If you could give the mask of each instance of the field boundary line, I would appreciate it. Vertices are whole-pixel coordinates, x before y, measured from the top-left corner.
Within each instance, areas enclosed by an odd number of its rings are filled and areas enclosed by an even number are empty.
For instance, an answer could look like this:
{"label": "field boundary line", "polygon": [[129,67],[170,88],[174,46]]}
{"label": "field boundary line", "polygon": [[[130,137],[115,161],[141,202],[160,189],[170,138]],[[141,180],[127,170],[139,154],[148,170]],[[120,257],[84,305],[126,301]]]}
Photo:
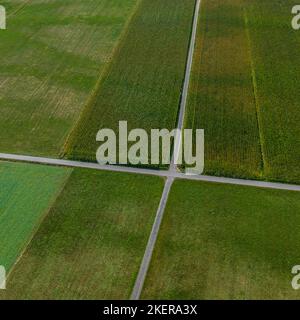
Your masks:
{"label": "field boundary line", "polygon": [[131,300],[137,300],[140,298],[146,277],[151,261],[156,242],[160,228],[164,213],[167,203],[168,198],[174,179],[173,177],[169,177],[166,182],[164,188],[160,202],[152,228],[151,232],[140,268],[137,276],[133,290],[131,296]]}
{"label": "field boundary line", "polygon": [[248,18],[246,9],[244,8],[243,7],[244,16],[245,30],[248,43],[248,48],[251,67],[252,86],[253,86],[254,99],[256,110],[256,116],[258,128],[259,140],[260,151],[261,155],[262,168],[262,174],[264,174],[267,167],[266,165],[267,165],[266,159],[264,151],[264,143],[263,132],[262,127],[263,127],[260,115],[260,106],[258,96],[258,89],[256,75],[253,58],[252,51],[251,38],[250,34]]}
{"label": "field boundary line", "polygon": [[137,0],[137,2],[133,11],[126,22],[118,40],[112,51],[112,53],[106,65],[100,74],[96,82],[94,87],[91,91],[84,105],[83,106],[78,118],[70,130],[60,151],[60,156],[63,157],[71,152],[76,138],[76,133],[80,128],[85,121],[85,119],[89,114],[91,110],[94,106],[96,102],[97,97],[105,80],[109,73],[114,63],[116,57],[124,44],[127,35],[129,31],[130,26],[138,12],[140,7],[143,0]]}

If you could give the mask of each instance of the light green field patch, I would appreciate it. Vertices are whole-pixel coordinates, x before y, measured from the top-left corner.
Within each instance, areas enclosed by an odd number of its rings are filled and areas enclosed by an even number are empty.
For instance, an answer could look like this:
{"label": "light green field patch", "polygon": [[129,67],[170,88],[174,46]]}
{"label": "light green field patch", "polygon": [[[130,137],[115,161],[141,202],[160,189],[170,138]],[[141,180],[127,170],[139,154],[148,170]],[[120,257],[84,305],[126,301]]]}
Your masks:
{"label": "light green field patch", "polygon": [[300,299],[300,292],[292,288],[291,283],[293,276],[291,272],[293,265],[300,265],[300,193],[296,192],[217,184],[186,181],[178,181],[173,185],[151,265],[147,278],[142,298],[153,299]]}
{"label": "light green field patch", "polygon": [[9,271],[28,242],[54,200],[60,191],[64,183],[72,170],[45,166],[15,163],[0,162],[0,265],[5,266],[6,270]]}

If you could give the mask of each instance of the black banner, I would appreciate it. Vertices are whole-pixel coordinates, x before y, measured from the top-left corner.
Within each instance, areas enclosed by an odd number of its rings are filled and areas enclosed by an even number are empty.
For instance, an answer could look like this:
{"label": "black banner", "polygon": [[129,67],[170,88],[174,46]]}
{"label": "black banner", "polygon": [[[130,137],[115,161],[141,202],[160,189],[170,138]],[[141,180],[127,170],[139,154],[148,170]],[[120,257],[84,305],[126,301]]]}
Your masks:
{"label": "black banner", "polygon": [[27,316],[31,319],[40,319],[45,317],[56,319],[63,316],[67,319],[73,318],[94,319],[137,319],[141,317],[148,319],[165,318],[178,319],[199,319],[215,317],[227,317],[240,319],[246,316],[251,317],[261,316],[265,314],[269,316],[273,314],[286,317],[289,312],[298,312],[300,304],[296,301],[0,301],[0,312],[10,317],[15,316]]}

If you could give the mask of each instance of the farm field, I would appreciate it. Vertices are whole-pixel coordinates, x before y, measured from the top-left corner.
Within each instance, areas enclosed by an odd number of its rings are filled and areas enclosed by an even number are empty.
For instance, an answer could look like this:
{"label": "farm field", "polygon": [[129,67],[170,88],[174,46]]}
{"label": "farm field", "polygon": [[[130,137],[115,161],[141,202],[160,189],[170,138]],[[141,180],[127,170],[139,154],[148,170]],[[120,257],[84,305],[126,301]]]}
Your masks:
{"label": "farm field", "polygon": [[92,170],[74,169],[65,187],[19,262],[14,269],[8,281],[7,290],[0,292],[0,299],[124,299],[129,298],[144,252],[163,188],[163,180],[156,177],[148,177],[137,175],[101,172]]}
{"label": "farm field", "polygon": [[299,166],[300,154],[299,100],[300,96],[300,65],[293,62],[297,60],[300,35],[291,28],[291,17],[290,12],[293,5],[293,1],[269,1],[217,0],[213,1],[203,0],[198,30],[198,37],[191,81],[186,119],[186,127],[205,128],[205,140],[206,174],[283,181],[293,183],[300,183],[300,171]]}
{"label": "farm field", "polygon": [[78,119],[83,108],[88,98],[112,57],[115,48],[131,17],[135,10],[138,0],[63,0],[32,0],[28,1],[4,1],[0,3],[7,8],[7,29],[0,33],[1,68],[0,83],[0,106],[1,110],[0,125],[0,152],[58,157],[68,135]]}
{"label": "farm field", "polygon": [[300,100],[300,64],[296,62],[299,57],[300,33],[291,28],[291,9],[295,4],[293,0],[281,1],[255,0],[250,2],[246,2],[245,9],[248,25],[254,69],[256,76],[256,86],[261,126],[261,133],[263,141],[264,167],[265,177],[271,180],[276,180],[300,183],[300,112],[299,104]]}
{"label": "farm field", "polygon": [[299,193],[287,191],[186,181],[177,181],[173,186],[149,271],[142,296],[143,299],[300,299],[299,292],[291,288],[292,272],[292,267],[297,264],[300,258],[300,202]]}
{"label": "farm field", "polygon": [[[89,299],[122,300],[129,299],[182,300],[254,300],[300,299],[300,291],[292,288],[293,267],[300,264],[300,65],[299,61],[300,34],[291,27],[293,0],[202,0],[193,59],[192,54],[195,37],[194,12],[198,12],[200,0],[5,0],[0,3],[7,9],[7,30],[1,27],[0,38],[0,300],[84,300]],[[184,128],[205,129],[204,176],[183,175],[184,166],[160,164],[103,167],[95,164],[97,150],[101,143],[96,141],[98,130],[106,128],[118,133],[119,121],[128,121],[128,132],[132,129],[175,129],[184,117]],[[184,105],[189,81],[186,111]],[[8,277],[1,273],[3,265]]]}
{"label": "farm field", "polygon": [[38,165],[14,163],[0,162],[0,259],[0,265],[4,266],[8,272],[24,249],[31,238],[32,234],[37,230],[40,224],[51,205],[62,188],[71,171],[70,169],[65,169]]}
{"label": "farm field", "polygon": [[139,8],[118,51],[107,75],[99,86],[98,91],[91,100],[84,113],[81,121],[66,145],[65,151],[67,158],[84,160],[95,161],[97,147],[96,136],[99,129],[108,128],[118,131],[119,120],[128,121],[128,130],[135,128],[142,128],[146,130],[164,128],[175,129],[181,92],[184,76],[195,3],[195,0],[150,0],[152,1],[142,0]]}
{"label": "farm field", "polygon": [[201,6],[193,68],[191,76],[188,102],[185,123],[186,128],[205,129],[205,174],[250,178],[259,178],[262,173],[262,164],[256,108],[251,71],[251,59],[245,26],[242,0],[203,0]]}

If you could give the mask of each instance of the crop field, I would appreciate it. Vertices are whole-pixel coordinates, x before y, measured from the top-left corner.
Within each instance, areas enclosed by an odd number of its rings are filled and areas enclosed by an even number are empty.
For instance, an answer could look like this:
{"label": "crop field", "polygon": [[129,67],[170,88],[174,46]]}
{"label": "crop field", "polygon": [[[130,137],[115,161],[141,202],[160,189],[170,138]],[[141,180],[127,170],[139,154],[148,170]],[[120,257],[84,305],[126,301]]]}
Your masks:
{"label": "crop field", "polygon": [[98,90],[84,112],[81,121],[66,145],[65,152],[68,158],[94,161],[98,144],[96,140],[96,135],[99,129],[108,128],[118,131],[118,125],[120,120],[128,121],[128,130],[135,128],[142,128],[146,130],[163,128],[172,129],[176,128],[176,122],[182,85],[183,81],[195,4],[195,0],[150,0],[152,1],[142,0],[138,10],[119,49],[107,75],[100,84]]}
{"label": "crop field", "polygon": [[298,192],[266,189],[185,181],[178,181],[173,185],[150,268],[146,281],[142,298],[151,299],[300,299],[299,292],[291,288],[291,270],[300,258],[300,200]]}
{"label": "crop field", "polygon": [[129,298],[144,252],[162,191],[163,185],[163,180],[159,178],[128,174],[108,173],[91,170],[75,169],[71,175],[64,189],[33,239],[28,249],[11,274],[5,292],[0,292],[0,299],[106,299],[124,299]]}
{"label": "crop field", "polygon": [[296,182],[300,182],[300,171],[299,167],[300,155],[299,141],[300,131],[299,123],[300,75],[300,66],[296,62],[298,55],[298,46],[300,42],[300,35],[291,28],[291,10],[293,1],[278,1],[208,0],[203,0],[198,30],[197,44],[193,68],[186,119],[186,127],[201,128],[205,129],[205,140],[206,174],[247,178],[253,178]]}
{"label": "crop field", "polygon": [[[6,0],[0,1],[0,283],[0,300],[124,300],[128,299],[183,300],[237,300],[300,299],[300,291],[295,289],[295,273],[291,270],[300,264],[300,77],[300,32],[292,29],[294,0]],[[111,129],[116,135],[116,156],[125,151],[118,142],[120,121],[127,121],[127,134],[133,129],[144,129],[150,141],[145,145],[142,135],[128,137],[127,152],[136,141],[135,151],[148,148],[148,159],[155,159],[152,129],[205,129],[204,175],[196,176],[181,172],[188,165],[166,164],[160,160],[152,164],[117,161],[121,166],[100,166],[95,163],[101,142],[96,140],[100,129]],[[6,10],[6,29],[3,25],[4,20],[2,5]],[[105,156],[111,156],[109,147]],[[7,274],[1,273],[3,265]]]}
{"label": "crop field", "polygon": [[293,0],[281,1],[255,0],[247,3],[246,10],[254,68],[256,76],[257,98],[260,112],[261,132],[263,143],[263,150],[265,165],[264,169],[266,178],[283,181],[300,183],[300,125],[300,110],[299,106],[300,100],[300,64],[297,62],[299,58],[300,34],[291,28],[291,8],[296,4]]}
{"label": "crop field", "polygon": [[199,22],[194,63],[192,72],[186,118],[186,128],[205,129],[205,172],[209,174],[244,177],[261,177],[262,164],[256,108],[251,71],[251,60],[245,27],[243,5],[241,0],[203,0]]}
{"label": "crop field", "polygon": [[7,29],[0,33],[0,63],[1,67],[0,84],[0,106],[1,110],[0,125],[0,152],[53,156],[57,157],[60,153],[66,139],[71,130],[78,120],[88,98],[112,57],[114,50],[132,15],[139,0],[63,0],[30,0],[28,1],[1,1],[7,10]]}
{"label": "crop field", "polygon": [[46,166],[0,162],[0,265],[5,266],[6,270],[9,271],[31,238],[32,235],[37,229],[48,210],[63,186],[70,173],[70,169],[55,168]]}

